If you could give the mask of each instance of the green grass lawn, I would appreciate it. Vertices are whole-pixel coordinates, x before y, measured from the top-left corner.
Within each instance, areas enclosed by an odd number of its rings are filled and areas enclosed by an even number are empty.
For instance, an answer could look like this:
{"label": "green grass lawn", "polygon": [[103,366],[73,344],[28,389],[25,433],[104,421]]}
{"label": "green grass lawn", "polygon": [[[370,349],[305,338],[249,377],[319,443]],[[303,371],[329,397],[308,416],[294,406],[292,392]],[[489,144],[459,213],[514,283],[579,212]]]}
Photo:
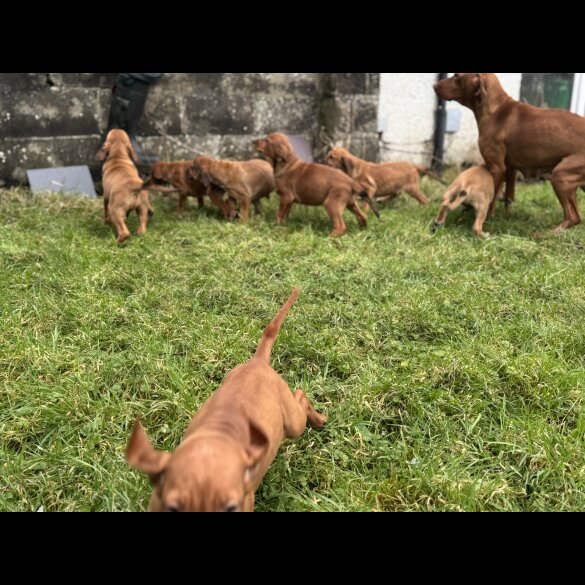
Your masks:
{"label": "green grass lawn", "polygon": [[258,511],[533,510],[585,510],[585,228],[579,227],[559,237],[535,242],[531,232],[558,224],[563,213],[549,185],[521,186],[512,217],[501,210],[485,227],[493,236],[485,242],[472,236],[473,213],[460,209],[451,215],[444,230],[434,237],[428,232],[444,188],[425,179],[423,188],[434,200],[425,210],[405,196],[383,208],[381,222],[372,217],[368,231],[358,230],[354,217],[347,213],[348,235],[338,240],[329,240],[330,225],[324,209],[294,207],[288,226],[274,226],[276,195],[270,202],[265,219],[255,218],[247,226],[225,223],[213,207],[198,212],[192,200],[187,214],[177,217],[175,200],[152,197],[158,214],[150,221],[149,233],[118,248],[112,230],[102,223],[102,201],[31,196],[25,191],[0,191],[0,510],[94,511],[146,509],[150,494],[148,479],[125,466],[124,453],[134,420],[139,414],[157,449],[174,450],[193,415],[233,367],[251,357],[263,329],[298,284],[302,294],[286,320],[273,353],[273,365],[293,389],[299,386],[329,419],[326,429],[284,444],[255,497]]}

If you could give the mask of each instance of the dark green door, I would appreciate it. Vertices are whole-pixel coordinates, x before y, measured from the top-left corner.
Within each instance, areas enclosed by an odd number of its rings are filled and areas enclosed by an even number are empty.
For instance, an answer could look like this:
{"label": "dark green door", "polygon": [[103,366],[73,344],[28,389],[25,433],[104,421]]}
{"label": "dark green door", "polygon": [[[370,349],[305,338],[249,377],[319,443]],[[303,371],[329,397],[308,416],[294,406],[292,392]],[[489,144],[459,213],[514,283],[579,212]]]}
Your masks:
{"label": "dark green door", "polygon": [[574,77],[574,73],[523,73],[521,93],[521,101],[540,107],[565,109],[569,110],[571,105]]}

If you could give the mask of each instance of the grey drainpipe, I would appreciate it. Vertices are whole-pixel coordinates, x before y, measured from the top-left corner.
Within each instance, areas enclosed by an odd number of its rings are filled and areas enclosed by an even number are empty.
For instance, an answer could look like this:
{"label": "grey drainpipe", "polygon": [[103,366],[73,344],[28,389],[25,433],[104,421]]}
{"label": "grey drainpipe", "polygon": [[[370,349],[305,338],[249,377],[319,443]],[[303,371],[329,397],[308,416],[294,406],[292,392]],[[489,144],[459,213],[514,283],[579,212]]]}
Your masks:
{"label": "grey drainpipe", "polygon": [[[438,98],[438,107],[436,113],[433,160],[432,167],[438,174],[442,174],[443,170],[444,146],[446,130],[447,114],[445,101]],[[448,73],[438,73],[438,81],[441,81],[447,78]]]}

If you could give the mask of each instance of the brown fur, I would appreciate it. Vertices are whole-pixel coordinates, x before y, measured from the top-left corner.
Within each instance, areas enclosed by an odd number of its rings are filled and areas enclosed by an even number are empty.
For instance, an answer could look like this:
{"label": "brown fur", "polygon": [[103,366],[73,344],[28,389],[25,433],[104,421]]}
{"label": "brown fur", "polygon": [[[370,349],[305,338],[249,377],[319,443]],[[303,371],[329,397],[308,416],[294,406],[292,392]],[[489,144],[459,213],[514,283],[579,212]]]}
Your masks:
{"label": "brown fur", "polygon": [[148,511],[253,511],[255,492],[274,458],[284,437],[295,438],[303,434],[307,421],[315,428],[322,428],[326,419],[313,408],[300,389],[293,396],[286,383],[270,365],[270,353],[284,319],[300,292],[296,290],[265,330],[255,355],[248,363],[239,366],[230,372],[221,386],[204,404],[190,425],[181,444],[172,455],[154,450],[138,421],[127,448],[126,459],[131,466],[149,475],[154,488]]}
{"label": "brown fur", "polygon": [[241,162],[216,160],[206,156],[201,156],[192,161],[191,174],[196,177],[208,188],[219,188],[227,192],[240,203],[240,215],[242,221],[246,221],[249,217],[250,204],[254,204],[256,212],[259,216],[262,211],[260,200],[265,197],[269,197],[275,189],[274,178],[272,167],[267,162],[260,160],[254,160]]}
{"label": "brown fur", "polygon": [[109,132],[104,144],[96,156],[96,160],[105,160],[102,173],[103,177],[105,217],[106,223],[112,223],[118,232],[118,244],[125,242],[131,235],[124,221],[131,211],[136,211],[139,218],[139,227],[136,234],[141,235],[147,232],[148,218],[154,211],[150,203],[148,193],[143,187],[143,182],[135,165],[139,160],[125,131],[118,129],[114,129]]}
{"label": "brown fur", "polygon": [[403,191],[407,193],[422,205],[427,205],[429,201],[420,188],[420,181],[419,172],[440,180],[433,172],[424,167],[405,162],[400,162],[377,164],[367,162],[353,155],[344,148],[334,148],[329,153],[325,161],[327,165],[341,170],[365,188],[372,199],[379,200],[383,199],[387,200],[395,198]]}
{"label": "brown fur", "polygon": [[197,198],[199,208],[204,206],[204,196],[208,194],[213,203],[221,210],[225,218],[230,218],[232,214],[232,207],[229,203],[224,201],[224,197],[225,193],[221,189],[213,188],[208,192],[208,190],[201,181],[194,177],[188,172],[192,165],[192,161],[178,161],[176,162],[157,162],[152,165],[150,179],[145,183],[145,187],[152,188],[158,187],[164,191],[163,186],[170,183],[179,193],[179,204],[178,211],[182,213],[185,209],[187,198],[190,196]]}
{"label": "brown fur", "polygon": [[343,235],[347,228],[342,216],[346,208],[355,215],[361,227],[367,227],[367,218],[357,205],[358,196],[364,198],[376,212],[374,204],[363,187],[340,171],[323,165],[304,162],[296,156],[286,136],[275,132],[266,138],[254,142],[255,149],[265,157],[274,167],[276,187],[280,198],[280,206],[277,218],[279,223],[286,219],[294,203],[313,206],[321,205],[325,207],[333,223],[332,238]]}
{"label": "brown fur", "polygon": [[434,232],[443,226],[449,213],[464,204],[469,205],[476,210],[476,220],[473,227],[474,233],[481,237],[489,237],[489,234],[483,231],[483,225],[488,215],[490,206],[494,198],[494,180],[485,165],[473,167],[461,173],[445,193],[442,205],[433,227]]}
{"label": "brown fur", "polygon": [[585,118],[563,110],[539,108],[516,101],[505,92],[495,74],[485,73],[458,73],[453,77],[435,84],[435,91],[440,98],[459,102],[473,111],[479,127],[479,147],[488,168],[494,179],[496,194],[505,180],[507,184],[506,197],[507,203],[513,201],[516,170],[527,171],[537,169],[552,173],[551,181],[564,212],[564,220],[552,233],[557,233],[581,223],[576,194],[577,189],[585,184]]}

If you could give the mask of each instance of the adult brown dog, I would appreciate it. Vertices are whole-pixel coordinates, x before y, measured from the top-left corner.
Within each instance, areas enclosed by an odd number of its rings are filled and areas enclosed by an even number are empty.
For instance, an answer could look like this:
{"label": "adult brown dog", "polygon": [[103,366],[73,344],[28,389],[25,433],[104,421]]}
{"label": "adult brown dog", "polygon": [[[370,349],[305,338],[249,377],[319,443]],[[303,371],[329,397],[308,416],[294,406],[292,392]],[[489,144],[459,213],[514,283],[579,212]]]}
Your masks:
{"label": "adult brown dog", "polygon": [[269,197],[275,189],[274,177],[271,165],[261,160],[255,160],[240,162],[216,160],[207,156],[199,156],[192,162],[191,173],[196,177],[208,188],[218,188],[227,192],[240,203],[240,216],[242,221],[246,221],[249,217],[250,204],[254,204],[257,214],[261,214],[261,207],[260,200],[265,197]]}
{"label": "adult brown dog", "polygon": [[220,512],[253,511],[255,492],[275,456],[284,437],[295,438],[302,434],[308,421],[315,428],[321,428],[327,419],[313,408],[301,390],[297,390],[294,397],[286,383],[270,365],[270,353],[284,319],[297,297],[300,290],[296,290],[265,330],[255,355],[248,363],[239,366],[229,373],[222,385],[205,403],[190,425],[181,444],[172,455],[154,450],[138,420],[127,448],[126,459],[131,466],[149,475],[154,488],[148,511],[216,511]]}
{"label": "adult brown dog", "polygon": [[178,211],[182,213],[185,209],[187,198],[190,196],[197,198],[199,208],[203,207],[204,203],[204,196],[208,194],[212,201],[222,212],[226,219],[231,217],[232,213],[232,207],[229,203],[224,201],[225,192],[215,187],[208,190],[200,180],[192,176],[189,171],[193,163],[192,161],[178,161],[176,162],[158,162],[153,164],[151,168],[151,176],[144,186],[153,190],[158,187],[165,192],[164,186],[168,184],[172,186],[179,194],[179,202]]}
{"label": "adult brown dog", "polygon": [[148,219],[154,212],[149,200],[148,192],[143,189],[143,182],[139,175],[135,163],[141,162],[132,146],[129,138],[124,130],[114,129],[109,132],[105,142],[96,156],[97,160],[106,161],[102,170],[104,193],[105,221],[113,224],[119,234],[117,240],[120,245],[127,240],[131,235],[126,225],[125,220],[131,211],[136,211],[139,218],[139,227],[136,234],[141,235],[147,231]]}
{"label": "adult brown dog", "polygon": [[585,184],[585,118],[563,110],[537,108],[514,100],[503,89],[496,75],[488,73],[457,73],[454,77],[438,82],[434,87],[437,94],[441,99],[459,102],[474,112],[479,128],[479,147],[495,183],[495,194],[499,190],[507,176],[507,202],[513,199],[515,170],[528,171],[536,169],[552,173],[551,180],[556,194],[563,208],[565,220],[552,231],[556,233],[573,227],[581,222],[576,195],[577,189]]}
{"label": "adult brown dog", "polygon": [[378,200],[383,198],[390,199],[397,197],[403,191],[418,201],[420,205],[426,206],[429,201],[420,188],[420,180],[419,173],[425,174],[443,182],[437,175],[425,167],[403,162],[377,164],[367,162],[355,156],[343,148],[335,148],[330,151],[325,160],[325,164],[342,171],[352,178],[366,189],[370,198]]}
{"label": "adult brown dog", "polygon": [[483,225],[488,215],[491,204],[494,198],[494,184],[492,176],[485,165],[473,167],[461,173],[445,193],[440,211],[433,225],[433,233],[443,226],[449,213],[461,205],[468,205],[474,208],[476,212],[476,220],[473,227],[474,233],[481,237],[489,237],[489,234],[483,231]]}
{"label": "adult brown dog", "polygon": [[379,218],[379,212],[364,187],[340,171],[324,165],[305,162],[298,158],[285,134],[275,133],[254,142],[254,148],[273,165],[277,191],[280,197],[280,206],[277,218],[279,224],[285,220],[295,202],[305,205],[325,207],[333,223],[332,237],[342,236],[348,230],[342,216],[345,209],[349,209],[356,217],[361,227],[367,227],[367,218],[359,208],[357,204],[358,197],[364,199]]}

